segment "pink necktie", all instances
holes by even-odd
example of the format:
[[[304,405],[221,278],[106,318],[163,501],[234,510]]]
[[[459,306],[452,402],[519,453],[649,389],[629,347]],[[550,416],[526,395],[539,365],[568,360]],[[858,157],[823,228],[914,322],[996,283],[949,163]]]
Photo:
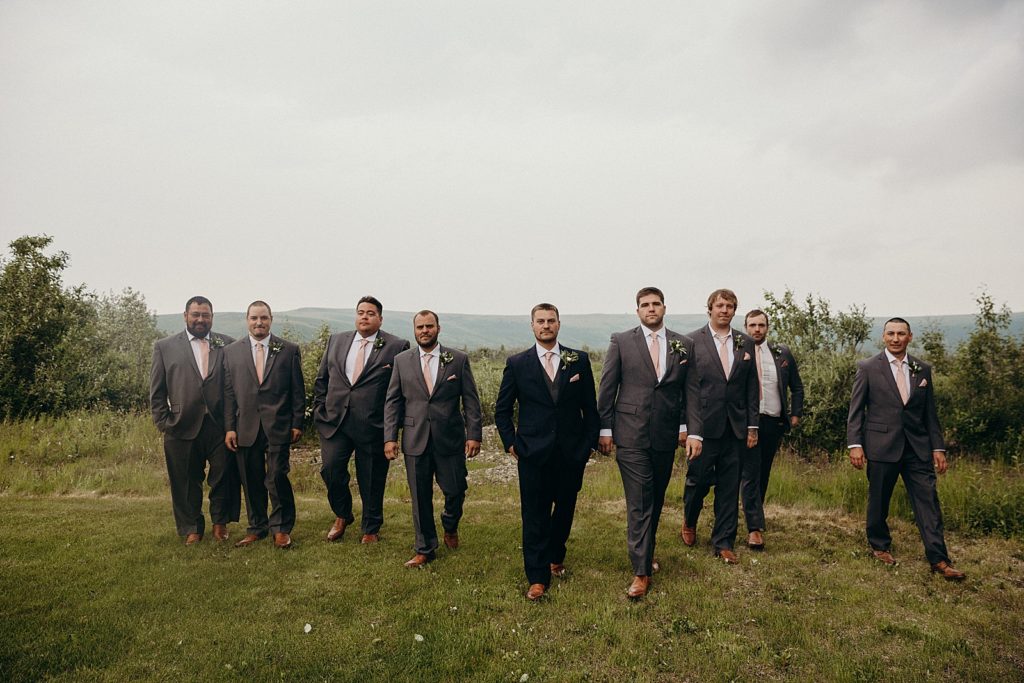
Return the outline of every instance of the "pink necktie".
[[[258,383],[262,384],[264,375],[265,357],[264,345],[261,343],[257,343],[256,345],[255,366]]]
[[[656,376],[660,379],[660,352],[659,337],[655,332],[650,334],[651,341],[649,349]]]
[[[727,335],[714,335],[716,339],[720,341],[719,352],[720,360],[726,377],[728,378],[729,374],[729,359],[727,347],[729,336]]]
[[[202,379],[206,379],[209,373],[209,362],[210,348],[208,339],[205,338],[201,339],[196,339],[199,343],[201,363],[200,364],[200,371]]]
[[[433,385],[433,376],[430,369],[430,363],[432,354],[425,354],[423,357],[423,374],[428,394],[432,393]]]
[[[369,339],[361,339],[360,344],[355,361],[351,383],[355,385],[364,368],[365,362],[365,351],[366,347],[369,343]]]
[[[763,380],[764,378],[762,362],[762,353],[763,349],[757,347],[755,355],[758,374],[759,390],[759,399],[763,401]]]
[[[897,372],[896,375],[897,386],[904,406],[909,400],[909,389],[905,375],[902,368],[904,361],[896,359],[892,362],[896,365]]]
[[[553,361],[554,351],[548,351],[544,354],[545,356],[545,366],[546,372],[549,378],[553,382],[555,379],[555,369]]]

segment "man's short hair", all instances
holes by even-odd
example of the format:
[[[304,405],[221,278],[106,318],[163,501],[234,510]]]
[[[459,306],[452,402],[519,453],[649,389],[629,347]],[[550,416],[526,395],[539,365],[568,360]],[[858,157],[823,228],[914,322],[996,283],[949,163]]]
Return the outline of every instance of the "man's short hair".
[[[260,300],[255,300],[247,306],[246,315],[247,318],[252,307],[265,307],[267,310],[271,318],[272,316],[272,311],[270,305],[264,301]]]
[[[377,310],[379,316],[382,316],[383,309],[380,301],[376,298],[372,296],[369,295],[361,297],[357,303],[357,309],[360,304],[369,303],[373,305]]]
[[[664,306],[665,299],[663,292],[658,287],[649,286],[640,289],[635,296],[638,308],[641,298],[650,295],[657,295]]]
[[[766,324],[770,324],[770,320],[767,314],[763,311],[755,308],[748,312],[745,316],[744,321],[745,325],[749,319],[753,317],[762,316],[766,317]]]
[[[539,303],[531,309],[531,322],[534,318],[534,314],[539,310],[554,311],[556,316],[556,320],[559,319],[559,313],[558,309],[555,305],[548,303]]]
[[[413,319],[414,326],[416,318],[423,316],[431,315],[434,317],[435,323],[438,327],[440,326],[439,322],[439,318],[437,313],[431,310],[427,309],[423,309],[414,314]]]
[[[206,305],[210,307],[211,313],[213,312],[212,302],[206,297],[197,295],[190,298],[186,303],[184,312],[187,313],[192,304],[201,305]]]
[[[717,289],[710,294],[707,301],[707,306],[709,312],[715,302],[719,297],[733,304],[734,308],[738,308],[738,300],[734,292],[729,289],[721,288],[723,289]]]
[[[883,328],[890,323],[901,323],[906,325],[908,332],[912,332],[911,326],[909,322],[903,318],[899,317],[893,317],[888,320],[884,323]]]

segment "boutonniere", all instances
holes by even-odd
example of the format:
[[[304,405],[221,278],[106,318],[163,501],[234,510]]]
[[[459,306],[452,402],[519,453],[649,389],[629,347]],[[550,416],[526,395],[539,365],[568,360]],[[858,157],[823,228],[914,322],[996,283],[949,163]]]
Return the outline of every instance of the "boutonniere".
[[[283,344],[280,342],[274,342],[269,345],[269,354],[272,355],[279,353],[283,348]]]
[[[373,345],[373,349],[376,350],[382,349],[385,344],[385,341],[383,337],[378,336],[375,341]]]
[[[681,341],[677,339],[673,339],[669,341],[669,348],[670,352],[678,355],[685,358],[687,355],[687,351],[685,347]]]
[[[223,348],[226,344],[224,338],[216,335],[210,335],[209,341],[211,348]]]
[[[740,350],[744,348],[745,343],[744,339],[742,335],[738,333],[734,335],[735,350]]]
[[[915,361],[911,361],[908,365],[911,375],[914,376],[918,374],[923,370],[920,364]]]
[[[771,354],[775,357],[782,355],[783,350],[781,346],[777,345],[769,345],[768,347]]]
[[[445,366],[454,361],[454,357],[452,353],[448,351],[444,351],[439,355],[439,360],[442,366]]]
[[[561,370],[566,370],[571,363],[575,363],[579,360],[579,356],[578,352],[565,349],[563,349],[559,356],[562,362]]]

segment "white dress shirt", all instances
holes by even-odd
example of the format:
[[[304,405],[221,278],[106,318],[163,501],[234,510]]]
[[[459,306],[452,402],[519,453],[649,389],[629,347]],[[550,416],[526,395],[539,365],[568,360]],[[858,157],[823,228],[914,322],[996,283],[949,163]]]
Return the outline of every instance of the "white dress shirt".
[[[346,360],[345,373],[351,383],[355,367],[355,363],[362,338],[358,332],[354,336]],[[366,364],[369,360],[377,337],[376,331],[373,335],[364,338],[370,342],[366,346],[364,352],[364,370]]]
[[[555,377],[557,377],[560,370],[561,361],[560,356],[561,350],[560,345],[556,342],[554,347],[549,351],[555,355],[551,358],[555,369]],[[546,371],[546,367],[545,355],[550,352],[538,343],[536,343],[535,348],[539,358],[542,368]]]
[[[190,342],[190,346],[193,353],[196,365],[202,371],[202,357],[200,349],[200,344],[194,342],[198,339],[206,339],[208,344],[210,341],[210,337],[209,333],[204,337],[196,337],[186,330],[186,332]],[[212,350],[212,343],[210,347]]]
[[[761,399],[758,411],[762,414],[774,417],[780,417],[782,412],[781,395],[779,388],[779,380],[778,371],[767,341],[755,346],[755,352],[759,354],[761,361]]]

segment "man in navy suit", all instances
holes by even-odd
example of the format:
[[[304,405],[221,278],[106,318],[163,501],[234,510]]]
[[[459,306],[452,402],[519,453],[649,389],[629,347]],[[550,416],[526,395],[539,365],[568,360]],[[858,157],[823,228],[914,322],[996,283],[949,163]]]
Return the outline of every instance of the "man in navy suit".
[[[557,341],[560,325],[558,308],[551,304],[541,302],[531,310],[531,325],[536,341],[535,345],[507,359],[495,406],[495,422],[505,450],[517,461],[520,487],[524,567],[530,585],[525,597],[531,600],[539,600],[548,588],[552,574],[563,577],[567,542],[573,521],[577,495],[582,486],[584,470],[592,450],[596,449],[599,429],[595,385],[589,357],[585,352],[562,346]],[[518,402],[518,425],[513,421],[514,407]]]
[[[931,568],[948,580],[963,580],[966,574],[952,567],[944,541],[943,525],[936,485],[936,475],[946,472],[945,447],[934,398],[931,365],[906,353],[913,336],[909,323],[901,318],[893,318],[886,322],[883,331],[884,351],[858,363],[848,417],[848,443],[851,464],[858,469],[863,468],[866,460],[869,486],[866,530],[869,544],[875,558],[887,565],[897,564],[891,553],[891,536],[887,523],[889,503],[897,478],[903,478]]]

